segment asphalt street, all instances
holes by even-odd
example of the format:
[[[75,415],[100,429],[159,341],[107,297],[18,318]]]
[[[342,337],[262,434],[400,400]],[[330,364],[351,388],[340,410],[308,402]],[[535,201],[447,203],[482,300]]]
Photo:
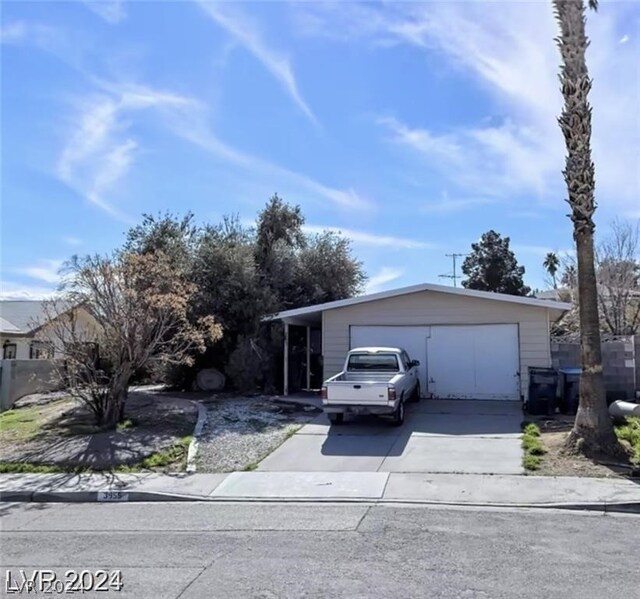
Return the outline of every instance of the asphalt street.
[[[350,598],[445,598],[450,599],[572,597],[583,599],[640,598],[640,517],[537,510],[483,510],[396,506],[341,505],[160,503],[140,504],[24,504],[0,504],[2,584],[0,596],[41,596],[36,584],[57,578],[64,582],[83,574],[84,587],[76,582],[76,592],[64,596],[152,598]],[[79,593],[100,582],[111,590]],[[29,578],[35,582],[31,592],[27,592]]]

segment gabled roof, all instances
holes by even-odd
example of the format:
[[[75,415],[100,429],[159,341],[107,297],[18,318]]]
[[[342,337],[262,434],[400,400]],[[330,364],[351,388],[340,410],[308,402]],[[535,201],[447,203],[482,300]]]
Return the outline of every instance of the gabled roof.
[[[48,319],[46,307],[47,303],[40,300],[2,300],[0,303],[0,332],[14,334],[28,334],[43,324]],[[50,306],[53,314],[58,314],[64,311],[64,302],[57,301],[55,306]]]
[[[0,332],[7,333],[20,333],[20,329],[14,325],[10,322],[0,316]]]
[[[404,295],[428,291],[463,296],[473,298],[518,304],[561,312],[569,311],[572,307],[570,303],[503,294],[425,283],[391,290],[340,300],[284,311],[269,317],[265,320],[275,320],[306,315],[368,302],[391,298]]]

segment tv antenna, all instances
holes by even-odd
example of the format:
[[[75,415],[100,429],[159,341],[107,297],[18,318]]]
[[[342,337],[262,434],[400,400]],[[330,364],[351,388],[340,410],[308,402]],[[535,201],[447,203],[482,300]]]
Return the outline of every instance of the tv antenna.
[[[456,253],[452,254],[445,254],[446,257],[452,258],[453,267],[452,272],[453,273],[437,275],[441,278],[447,278],[453,280],[453,286],[457,288],[457,279],[463,277],[458,275],[457,274],[457,267],[456,263],[458,257],[463,257],[468,254]]]

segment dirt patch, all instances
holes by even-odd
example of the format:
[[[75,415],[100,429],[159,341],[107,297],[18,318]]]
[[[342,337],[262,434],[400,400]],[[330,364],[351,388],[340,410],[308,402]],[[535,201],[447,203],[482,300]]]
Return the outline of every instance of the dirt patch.
[[[317,416],[321,411],[313,406],[279,403],[268,397],[236,397],[219,398],[206,404],[208,411],[207,423],[200,439],[197,461],[197,472],[226,472],[252,469],[263,459],[278,447],[302,426]]]
[[[175,447],[184,448],[186,437],[192,434],[197,418],[197,406],[191,402],[175,398],[135,393],[131,393],[127,402],[125,412],[127,426],[105,431],[97,428],[87,407],[75,400],[57,400],[44,404],[29,405],[5,412],[2,416],[5,421],[0,437],[0,448],[3,463],[47,464],[70,470],[86,469],[107,470],[124,465],[140,464],[150,456],[155,458],[144,463],[156,464],[169,471],[184,468],[180,460],[157,459],[159,454],[171,456],[185,453],[174,451]]]
[[[591,459],[579,454],[573,454],[564,450],[564,443],[573,425],[574,417],[569,415],[558,415],[553,419],[533,419],[539,427],[541,432],[540,439],[547,452],[541,458],[540,467],[533,474],[545,476],[569,476],[615,478],[625,478],[633,475],[638,476],[640,472],[634,470],[630,462],[618,465],[605,455]]]

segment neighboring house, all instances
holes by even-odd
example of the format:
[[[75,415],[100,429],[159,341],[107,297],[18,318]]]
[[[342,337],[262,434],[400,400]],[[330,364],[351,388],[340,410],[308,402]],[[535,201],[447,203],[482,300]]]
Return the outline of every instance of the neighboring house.
[[[52,310],[47,310],[45,303],[39,300],[1,300],[0,305],[0,359],[15,359],[20,360],[53,358],[55,353],[54,344],[46,340],[46,330],[50,323],[47,320],[47,314],[55,313],[59,319],[72,312],[79,326],[88,327],[92,326],[93,318],[89,312],[82,306],[66,309],[59,303],[54,306]]]
[[[561,298],[562,292],[566,295],[570,294],[570,290],[565,288],[561,289],[553,289],[542,291],[535,293],[535,298],[540,299],[549,300],[562,301]]]
[[[520,400],[528,397],[528,367],[551,367],[550,326],[572,307],[567,303],[429,284],[408,287],[281,312],[269,319],[283,321],[287,339],[293,336],[293,327],[305,327],[309,340],[314,332],[321,332],[321,358],[324,380],[340,371],[348,349],[361,346],[395,346],[405,348],[412,358],[420,361],[420,379],[423,395],[444,398]],[[289,344],[285,341],[285,394],[289,391]],[[311,343],[307,343],[307,364],[312,364]]]

